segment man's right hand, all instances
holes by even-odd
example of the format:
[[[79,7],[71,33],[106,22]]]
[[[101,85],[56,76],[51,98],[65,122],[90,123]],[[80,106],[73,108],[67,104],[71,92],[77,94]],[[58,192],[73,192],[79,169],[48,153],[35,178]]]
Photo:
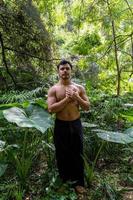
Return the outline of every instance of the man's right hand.
[[[66,96],[70,98],[71,98],[71,97],[73,93],[72,89],[66,89]]]
[[[72,89],[66,89],[66,97],[67,97],[69,101],[70,102],[68,103],[73,102],[76,101],[72,98],[74,91]]]

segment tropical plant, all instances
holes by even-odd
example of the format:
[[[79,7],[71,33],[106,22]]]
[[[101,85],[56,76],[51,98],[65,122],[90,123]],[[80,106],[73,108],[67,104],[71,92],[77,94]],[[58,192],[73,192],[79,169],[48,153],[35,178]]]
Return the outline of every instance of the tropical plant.
[[[88,186],[90,186],[94,178],[95,174],[95,169],[97,161],[101,152],[103,147],[104,147],[104,142],[102,142],[100,147],[98,151],[94,160],[90,165],[87,161],[87,160],[86,156],[83,156],[84,163],[85,169],[85,175],[86,181]]]
[[[92,131],[96,132],[97,136],[102,139],[106,141],[111,142],[123,144],[133,143],[133,128],[130,128],[126,130],[125,129],[124,133],[109,131],[107,131],[99,129],[95,129]]]
[[[51,128],[51,122],[52,122],[49,114],[42,108],[36,105],[31,105],[25,109],[25,111],[22,109],[15,107],[10,108],[3,111],[3,114],[6,119],[10,122],[14,122],[15,123],[20,127],[29,127],[27,128],[35,127],[35,128],[43,133],[45,133],[50,126]],[[24,137],[22,144],[22,153],[21,155],[16,153],[17,152],[10,151],[9,153],[14,162],[13,162],[16,168],[17,173],[22,186],[25,187],[27,177],[31,168],[33,160],[36,154],[35,151],[37,150],[34,148],[33,147],[33,142],[35,138],[37,139],[34,134],[32,135],[31,142],[32,147],[31,151],[28,151],[30,146],[27,142],[28,133],[29,132],[25,130]],[[37,148],[37,142],[35,146]]]
[[[121,200],[122,198],[121,193],[120,195],[120,191],[117,190],[114,186],[109,184],[106,180],[105,178],[105,180],[103,179],[100,184],[98,188],[96,190],[92,197],[93,200],[97,199],[99,200],[104,199],[117,200]]]

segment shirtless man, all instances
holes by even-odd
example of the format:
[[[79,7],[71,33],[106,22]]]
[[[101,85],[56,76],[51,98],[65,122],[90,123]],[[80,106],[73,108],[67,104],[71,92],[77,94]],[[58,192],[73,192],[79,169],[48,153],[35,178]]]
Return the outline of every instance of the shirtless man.
[[[78,193],[85,193],[84,184],[84,169],[82,156],[83,152],[83,146],[82,127],[80,119],[80,115],[79,108],[80,107],[84,110],[88,110],[90,104],[84,88],[80,85],[76,84],[71,81],[71,76],[72,66],[70,62],[64,60],[59,63],[57,67],[59,76],[59,82],[49,89],[48,94],[48,110],[52,113],[56,113],[56,117],[54,131],[54,140],[56,151],[57,166],[59,171],[59,175],[63,182],[72,181],[75,188]]]

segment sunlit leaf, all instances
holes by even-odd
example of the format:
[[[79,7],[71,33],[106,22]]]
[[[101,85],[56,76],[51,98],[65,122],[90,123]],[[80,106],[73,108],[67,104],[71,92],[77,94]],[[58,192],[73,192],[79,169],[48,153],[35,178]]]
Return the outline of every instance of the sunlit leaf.
[[[0,151],[3,150],[4,146],[5,146],[5,142],[1,140],[0,141]]]
[[[133,107],[133,104],[127,103],[128,104],[124,104],[124,106],[129,107]]]
[[[40,107],[35,105],[31,105],[26,111],[17,107],[14,107],[3,111],[4,117],[10,122],[16,123],[19,127],[33,127],[37,129],[43,133],[50,127],[51,127],[52,122],[50,114],[47,113],[44,109]]]
[[[97,126],[96,124],[92,124],[87,122],[82,122],[83,127],[88,128],[98,127]]]
[[[127,129],[123,132],[126,134],[130,136],[131,137],[133,137],[133,127]]]
[[[122,115],[122,117],[126,118],[129,122],[133,122],[133,116],[126,115]]]
[[[107,141],[117,143],[123,144],[132,143],[133,142],[133,138],[128,135],[118,132],[104,131],[106,132],[101,132],[97,133],[98,137],[99,137],[104,140]]]

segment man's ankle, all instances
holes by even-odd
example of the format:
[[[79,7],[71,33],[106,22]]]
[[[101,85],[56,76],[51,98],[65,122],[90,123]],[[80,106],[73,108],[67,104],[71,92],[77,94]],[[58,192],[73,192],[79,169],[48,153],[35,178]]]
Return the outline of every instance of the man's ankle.
[[[76,187],[75,185],[75,190],[76,192],[81,194],[86,193],[86,190],[84,186],[77,185]]]

